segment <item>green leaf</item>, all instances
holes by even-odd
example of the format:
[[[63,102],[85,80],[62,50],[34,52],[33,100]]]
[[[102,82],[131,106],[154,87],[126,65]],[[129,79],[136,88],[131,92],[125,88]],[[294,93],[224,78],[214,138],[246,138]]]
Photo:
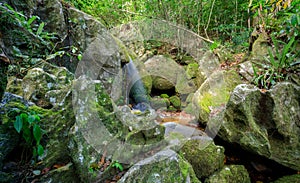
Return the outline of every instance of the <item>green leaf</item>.
[[[295,13],[291,18],[291,24],[294,26],[296,26],[298,23],[297,17]]]
[[[20,116],[16,116],[16,119],[14,123],[14,127],[19,134],[21,130],[23,125],[22,121]]]
[[[78,57],[78,59],[80,62],[82,58],[82,54],[78,54],[77,59]]]
[[[39,144],[37,147],[37,154],[40,156],[44,154],[44,150],[43,146]]]
[[[35,121],[35,117],[33,115],[29,115],[28,118],[28,123],[31,124]]]
[[[35,119],[36,122],[39,122],[40,121],[40,117],[39,116],[35,114],[36,115],[33,115]]]
[[[36,20],[37,16],[33,16],[27,21],[27,25],[31,25],[34,20]]]
[[[40,126],[36,124],[34,124],[33,129],[33,135],[37,143],[38,144],[39,144],[42,137],[42,134]]]
[[[121,171],[123,171],[123,166],[117,161],[113,163],[112,167],[114,167],[120,170]]]
[[[24,126],[23,129],[23,137],[28,145],[31,145],[32,143],[32,139],[33,141],[32,136],[30,129],[28,127]]]
[[[45,23],[43,21],[39,26],[36,34],[39,35],[42,33]]]
[[[20,116],[23,123],[27,123],[28,121],[28,115],[25,113],[21,113]]]

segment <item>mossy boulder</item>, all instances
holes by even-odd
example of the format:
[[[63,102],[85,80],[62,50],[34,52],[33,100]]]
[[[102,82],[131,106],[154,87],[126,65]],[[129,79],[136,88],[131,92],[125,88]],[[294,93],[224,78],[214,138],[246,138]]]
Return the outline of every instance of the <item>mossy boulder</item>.
[[[202,74],[198,63],[191,63],[187,65],[186,70],[186,74],[188,79],[193,81],[196,87],[199,88],[201,85],[205,80],[206,79],[204,75]]]
[[[209,77],[201,86],[197,91],[194,96],[194,101],[197,105],[199,109],[199,121],[205,124],[209,121],[210,115],[211,112],[221,107],[225,106],[230,97],[230,95],[233,90],[238,84],[242,83],[242,82],[238,74],[233,70],[226,71],[224,70],[218,70],[210,75]]]
[[[174,108],[179,109],[181,108],[181,99],[177,96],[171,96],[169,99],[169,100],[171,104],[171,106],[172,104]]]
[[[243,148],[254,153],[264,156],[286,166],[296,170],[300,169],[299,153],[300,145],[299,140],[300,130],[299,126],[300,116],[299,114],[300,88],[292,83],[279,83],[270,90],[265,92],[252,85],[241,84],[236,87],[232,93],[230,99],[227,104],[222,119],[222,125],[218,134],[223,139],[232,143],[238,143]]]
[[[172,150],[165,150],[159,152],[153,156],[143,160],[132,166],[122,178],[117,182],[122,183],[145,182],[150,182],[148,183],[157,182],[187,182],[200,183],[200,182],[195,175],[192,166]]]
[[[243,165],[226,165],[219,171],[210,176],[209,178],[205,180],[205,183],[217,183],[221,182],[240,183],[251,183],[251,181],[248,173],[246,169]]]
[[[69,144],[68,133],[71,127],[75,122],[75,117],[72,110],[71,95],[68,95],[61,107],[56,106],[55,109],[44,109],[37,106],[25,100],[21,97],[6,93],[10,97],[4,100],[5,102],[1,108],[1,120],[6,123],[1,126],[7,125],[11,126],[10,130],[14,130],[13,125],[12,125],[17,115],[21,113],[34,113],[40,116],[40,120],[39,124],[44,133],[41,143],[44,147],[45,151],[43,155],[39,157],[43,163],[39,165],[38,169],[42,170],[44,168],[48,167],[52,167],[53,165],[63,163],[71,161],[70,160],[68,145]],[[51,175],[52,179],[58,182],[62,180],[62,176],[67,180],[71,180],[75,183],[78,177],[74,177],[74,169],[71,167],[63,172],[55,171]],[[10,144],[13,145],[15,139],[20,139],[13,137],[10,140]],[[21,146],[19,145],[25,140],[21,138],[18,142],[17,146]],[[46,180],[49,174],[45,174],[41,179],[45,178]],[[56,176],[57,180],[53,178],[58,174],[61,176]]]
[[[38,68],[34,68],[30,69],[22,80],[15,78],[11,77],[8,82],[7,91],[13,93],[23,96],[25,100],[33,101],[38,106],[46,108],[50,108],[63,102],[66,96],[74,78],[74,75],[65,68],[63,67],[58,67],[53,65],[46,62],[43,62]]]
[[[195,172],[198,179],[202,179],[208,177],[214,173],[216,171],[220,169],[224,166],[224,159],[225,157],[224,152],[224,148],[221,146],[216,146],[213,141],[212,139],[201,139],[199,140],[190,140],[186,142],[183,146],[180,151],[180,153],[192,166]]]
[[[153,80],[153,88],[160,90],[167,90],[172,88],[175,87],[178,72],[180,71],[180,67],[179,66],[175,61],[170,58],[160,55],[159,56],[155,56],[149,59],[145,62],[145,67],[147,71],[151,76]]]
[[[219,67],[220,62],[217,56],[211,51],[207,51],[202,54],[199,55],[198,60],[199,70],[201,74],[202,75],[206,78],[208,78],[212,73],[216,71]]]
[[[158,109],[168,109],[166,108],[170,106],[170,101],[168,99],[164,98],[156,97],[154,97],[150,99],[150,104],[152,108],[157,110]]]

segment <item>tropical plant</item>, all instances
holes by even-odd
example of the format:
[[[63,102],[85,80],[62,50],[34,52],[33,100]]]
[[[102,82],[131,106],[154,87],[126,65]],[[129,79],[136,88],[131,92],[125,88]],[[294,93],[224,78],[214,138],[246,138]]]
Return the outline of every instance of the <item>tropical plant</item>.
[[[269,57],[265,57],[265,62],[254,62],[253,67],[254,72],[254,76],[253,80],[254,84],[261,88],[269,89],[277,83],[289,79],[290,74],[288,73],[293,73],[295,68],[294,66],[297,64],[300,64],[300,60],[297,60],[299,56],[299,52],[296,51],[297,42],[293,36],[288,43],[278,40],[273,36],[271,36],[274,47],[274,52],[269,48]]]
[[[39,121],[40,123],[40,119],[39,115],[38,115],[33,112],[29,113],[25,112],[20,113],[22,114],[16,116],[16,118],[14,122],[14,127],[16,131],[20,134],[22,134],[22,136],[26,143],[26,148],[32,148],[33,156],[34,160],[37,156],[40,156],[44,154],[44,149],[42,145],[41,144],[42,137],[44,132],[43,131],[40,126]]]

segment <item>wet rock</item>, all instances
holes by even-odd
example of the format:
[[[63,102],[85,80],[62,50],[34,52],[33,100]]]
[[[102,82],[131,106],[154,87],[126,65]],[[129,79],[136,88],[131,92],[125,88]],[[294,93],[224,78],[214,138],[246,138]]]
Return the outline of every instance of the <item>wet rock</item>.
[[[184,160],[177,154],[171,150],[165,150],[159,152],[153,156],[143,160],[137,163],[131,167],[128,171],[118,182],[122,183],[143,182],[147,182],[151,183],[156,182],[185,182],[189,183],[190,182],[195,183],[200,182],[196,177],[194,172],[190,164]]]
[[[220,70],[211,74],[207,80],[203,83],[199,89],[198,89],[193,98],[193,102],[196,103],[196,104],[199,109],[199,119],[202,123],[206,124],[209,120],[211,112],[225,105],[229,99],[230,95],[230,94],[237,85],[241,83],[241,80],[238,74],[233,70],[226,71],[224,70]]]
[[[223,118],[222,126],[218,134],[223,139],[232,143],[238,143],[245,149],[273,160],[281,164],[296,170],[300,170],[299,151],[300,147],[299,140],[300,129],[299,126],[300,116],[298,111],[300,110],[299,105],[300,88],[294,84],[288,83],[279,83],[270,90],[263,92],[256,87],[251,85],[242,84],[237,86],[233,92],[228,103],[227,104]]]
[[[216,146],[213,141],[212,139],[205,139],[201,138],[203,139],[188,140],[183,146],[180,151],[180,153],[192,166],[195,172],[197,177],[200,179],[207,177],[214,173],[216,171],[220,169],[224,166],[224,159],[225,157],[224,152],[224,148],[221,146]]]
[[[249,177],[249,175],[246,169],[243,165],[226,165],[219,171],[210,176],[209,178],[205,180],[205,183],[213,183],[222,182],[239,183],[250,183],[251,181]]]

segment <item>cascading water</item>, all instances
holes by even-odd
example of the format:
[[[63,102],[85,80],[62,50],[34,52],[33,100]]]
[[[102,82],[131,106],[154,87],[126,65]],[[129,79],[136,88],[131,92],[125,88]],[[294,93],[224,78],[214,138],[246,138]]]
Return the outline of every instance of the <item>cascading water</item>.
[[[131,103],[134,104],[133,107],[134,109],[138,109],[139,110],[144,111],[148,109],[150,105],[148,104],[150,103],[148,99],[146,90],[138,71],[131,58],[130,57],[130,62],[128,63],[124,66],[124,70],[126,75],[126,94],[125,92],[126,98],[126,102],[127,104]]]

